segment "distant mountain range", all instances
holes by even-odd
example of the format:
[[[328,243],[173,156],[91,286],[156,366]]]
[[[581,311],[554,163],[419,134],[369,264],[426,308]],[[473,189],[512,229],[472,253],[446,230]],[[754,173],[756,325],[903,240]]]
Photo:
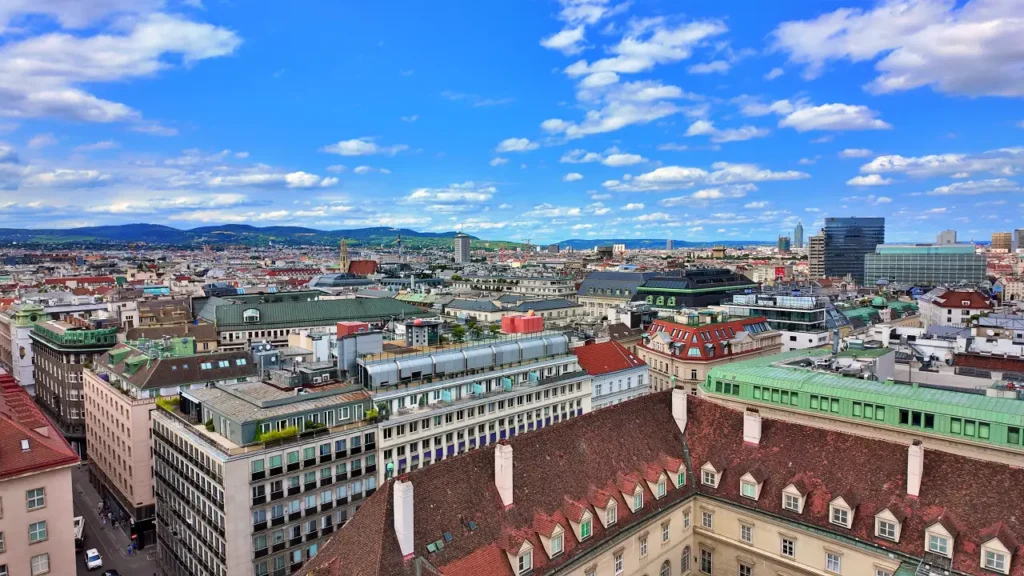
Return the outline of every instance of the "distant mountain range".
[[[667,239],[616,239],[574,239],[564,240],[558,243],[559,247],[563,249],[569,247],[575,250],[591,250],[596,246],[611,246],[617,244],[624,244],[627,249],[665,249]],[[753,246],[774,245],[775,242],[760,240],[740,240],[708,241],[698,242],[673,240],[673,248],[697,248],[717,246],[735,247],[742,246]]]

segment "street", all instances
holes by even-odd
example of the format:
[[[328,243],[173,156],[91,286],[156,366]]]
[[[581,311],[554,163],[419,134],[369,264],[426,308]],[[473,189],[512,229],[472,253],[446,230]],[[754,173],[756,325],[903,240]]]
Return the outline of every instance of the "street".
[[[75,515],[85,517],[84,545],[82,551],[77,554],[77,576],[95,576],[104,570],[115,569],[123,576],[156,576],[161,573],[157,565],[157,546],[151,546],[131,556],[126,555],[130,539],[124,531],[102,523],[97,513],[97,506],[102,500],[88,480],[87,466],[83,464],[81,468],[72,471]],[[103,557],[103,570],[88,571],[85,566],[84,551],[95,547]]]

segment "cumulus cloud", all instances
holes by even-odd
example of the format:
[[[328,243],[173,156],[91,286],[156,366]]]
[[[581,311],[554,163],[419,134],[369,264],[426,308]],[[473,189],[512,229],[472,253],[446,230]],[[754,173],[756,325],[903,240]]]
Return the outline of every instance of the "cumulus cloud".
[[[531,141],[527,138],[508,138],[499,142],[495,150],[497,153],[509,152],[526,152],[539,148],[539,143]]]
[[[805,65],[804,76],[811,79],[822,74],[829,63],[837,61],[863,62],[874,61],[877,76],[864,87],[872,93],[900,92],[927,86],[939,92],[975,96],[1024,97],[1024,68],[1017,65],[1023,56],[1020,39],[1024,32],[1024,19],[1020,19],[1020,3],[1010,0],[970,0],[963,2],[948,0],[889,0],[878,3],[873,9],[841,8],[809,20],[783,22],[773,32],[773,49],[786,53],[792,62]]]
[[[263,172],[255,170],[233,175],[215,176],[208,179],[207,185],[211,187],[277,187],[282,186],[295,189],[312,188],[322,186],[328,186],[339,181],[335,178],[322,178],[317,175],[300,171],[288,173]]]
[[[862,202],[874,206],[891,203],[892,199],[885,196],[868,195],[863,197],[859,196],[850,196],[841,198],[841,202],[855,202],[859,203]]]
[[[508,162],[508,158],[499,157],[495,157],[489,162],[490,166],[497,166],[505,164]]]
[[[666,207],[676,207],[694,204],[699,205],[707,205],[712,201],[728,199],[733,199],[745,197],[747,193],[757,189],[755,184],[747,184],[731,185],[712,188],[701,189],[689,195],[676,197],[666,198],[659,201],[659,205]]]
[[[571,182],[578,181],[583,179],[583,174],[572,172],[574,173],[569,173],[564,176],[563,179],[564,182]]]
[[[877,174],[872,174],[866,175],[857,176],[847,180],[846,184],[850,186],[883,186],[891,184],[894,180],[890,179],[884,178]]]
[[[777,67],[772,69],[764,75],[765,80],[771,81],[783,75],[785,71],[781,68]]]
[[[612,147],[601,153],[591,152],[581,149],[573,149],[563,154],[560,159],[560,163],[586,163],[599,162],[607,166],[614,167],[623,167],[648,162],[648,159],[640,155],[622,152],[616,147]]]
[[[582,210],[577,207],[556,206],[548,203],[544,203],[534,206],[532,210],[526,212],[523,216],[530,217],[548,217],[552,218],[567,217],[577,217],[582,214]]]
[[[439,204],[462,203],[480,203],[490,201],[497,192],[497,188],[491,185],[478,184],[471,181],[453,184],[443,188],[420,188],[416,189],[406,197],[405,201],[412,203],[428,203]]]
[[[938,187],[926,193],[928,195],[975,195],[989,193],[1012,192],[1020,192],[1024,190],[1017,182],[1002,178],[972,181],[972,180],[957,182],[944,186]]]
[[[843,150],[839,152],[838,156],[841,158],[862,158],[871,156],[873,153],[870,149],[856,148],[849,148]]]
[[[899,155],[890,155],[880,156],[868,163],[861,166],[860,171],[867,174],[903,173],[913,177],[930,177],[946,175],[967,174],[982,172],[1003,176],[1012,176],[1024,170],[1024,147],[991,150],[976,154],[966,154],[952,153],[914,157],[906,157]]]
[[[541,46],[550,49],[557,50],[567,55],[577,54],[583,50],[583,43],[585,39],[585,27],[582,25],[571,28],[567,28],[560,31],[545,38],[540,41]]]
[[[358,175],[362,175],[375,173],[382,174],[389,174],[392,172],[388,169],[384,168],[378,168],[366,165],[362,165],[354,168],[353,173]]]
[[[646,206],[642,203],[628,203],[622,207],[622,211],[634,211],[643,210]]]
[[[755,201],[744,204],[744,208],[749,209],[762,209],[768,207],[769,202],[765,201]]]
[[[343,156],[363,156],[383,154],[384,155],[394,155],[408,149],[407,145],[401,144],[386,146],[379,145],[373,139],[366,137],[361,137],[342,141],[322,147],[320,151]]]
[[[745,125],[739,128],[721,129],[716,128],[712,122],[704,119],[692,122],[684,136],[693,136],[706,135],[710,136],[711,141],[717,143],[723,143],[737,141],[743,141],[766,136],[771,132],[767,129],[759,128],[749,125]]]
[[[779,123],[779,127],[790,127],[802,132],[817,130],[841,131],[850,130],[877,130],[890,129],[891,125],[876,117],[878,113],[864,106],[841,104],[834,103],[797,109],[784,118]]]
[[[704,75],[717,73],[718,74],[726,74],[731,67],[729,62],[722,60],[711,61],[711,62],[696,64],[689,67],[688,72],[692,74]]]
[[[809,178],[809,174],[797,171],[773,171],[761,168],[753,164],[739,164],[723,162],[712,163],[712,171],[694,167],[672,166],[664,166],[628,179],[607,181],[602,184],[611,191],[663,191],[683,189],[702,184],[719,185],[777,181],[785,181]]]

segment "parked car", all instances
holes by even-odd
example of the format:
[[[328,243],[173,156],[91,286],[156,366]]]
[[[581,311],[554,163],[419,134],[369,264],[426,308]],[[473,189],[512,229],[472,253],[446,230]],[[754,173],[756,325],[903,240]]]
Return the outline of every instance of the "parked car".
[[[119,572],[115,569],[105,571],[102,575],[103,576],[121,576]]]
[[[101,557],[97,549],[90,549],[85,552],[85,560],[87,569],[91,570],[103,567],[103,562]]]

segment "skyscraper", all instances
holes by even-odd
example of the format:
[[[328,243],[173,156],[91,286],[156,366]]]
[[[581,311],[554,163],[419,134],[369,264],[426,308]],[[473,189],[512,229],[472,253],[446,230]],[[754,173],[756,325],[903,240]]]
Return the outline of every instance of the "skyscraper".
[[[470,263],[470,247],[471,237],[463,233],[459,233],[454,237],[455,259],[455,263]]]
[[[666,242],[666,250],[670,251],[674,249],[674,244],[672,239],[668,239]]]
[[[830,217],[825,220],[824,234],[825,238],[825,275],[829,277],[844,277],[849,275],[859,284],[864,283],[864,274],[865,256],[875,251],[876,246],[885,242],[885,218],[846,217],[848,218]]]
[[[777,248],[779,252],[789,252],[791,249],[791,239],[787,236],[779,236],[778,239]]]
[[[937,238],[937,244],[943,245],[956,244],[957,242],[957,234],[955,230],[945,230],[940,232]]]
[[[1013,236],[1010,232],[993,232],[991,239],[991,250],[1001,250],[1007,252],[1011,252]]]
[[[804,228],[803,230],[802,222],[798,222],[794,230],[793,241],[793,246],[798,249],[803,248]]]
[[[1013,244],[1012,249],[1015,251],[1024,248],[1024,229],[1015,229],[1013,233]]]
[[[819,279],[825,277],[825,237],[823,232],[820,232],[816,235],[809,237],[808,248],[809,277],[813,279]]]

